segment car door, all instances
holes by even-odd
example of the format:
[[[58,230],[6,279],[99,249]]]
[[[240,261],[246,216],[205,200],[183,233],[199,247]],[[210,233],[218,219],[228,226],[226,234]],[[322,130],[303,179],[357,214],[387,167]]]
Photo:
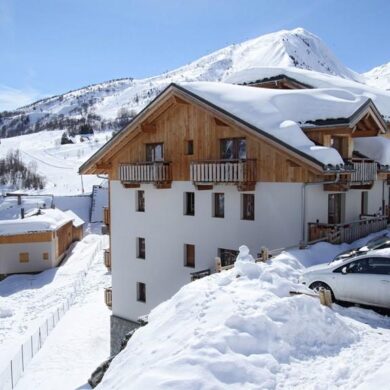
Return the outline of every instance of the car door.
[[[369,288],[367,292],[368,298],[372,305],[390,308],[390,258],[382,257],[373,257],[366,259],[368,260],[369,274],[370,281],[369,282]]]
[[[361,258],[344,264],[334,271],[338,276],[337,281],[339,294],[335,294],[337,299],[355,303],[370,304],[369,298],[367,292],[371,288],[369,284],[375,284],[370,277],[367,258]]]

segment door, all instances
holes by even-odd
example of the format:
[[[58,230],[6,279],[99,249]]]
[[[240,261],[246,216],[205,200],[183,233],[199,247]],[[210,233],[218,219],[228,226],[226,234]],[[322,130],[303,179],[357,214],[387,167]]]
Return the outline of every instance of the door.
[[[146,144],[146,161],[151,162],[159,161],[163,161],[164,159],[164,150],[163,143],[155,143],[153,144]]]
[[[341,193],[337,193],[333,194],[329,194],[328,197],[328,223],[331,224],[339,224],[344,223],[345,209],[345,194]]]
[[[370,283],[371,287],[368,292],[370,296],[370,300],[374,306],[375,305],[390,308],[390,259],[382,257],[373,257],[368,259],[368,263],[370,275],[369,275],[372,280]]]
[[[229,139],[224,139],[220,140],[220,158],[223,160],[242,160],[246,159],[246,142],[245,138],[231,138]]]
[[[369,273],[368,258],[364,258],[358,260],[352,261],[339,267],[335,272],[337,291],[335,295],[337,299],[355,303],[368,304],[372,304],[368,292],[372,287],[373,281]]]

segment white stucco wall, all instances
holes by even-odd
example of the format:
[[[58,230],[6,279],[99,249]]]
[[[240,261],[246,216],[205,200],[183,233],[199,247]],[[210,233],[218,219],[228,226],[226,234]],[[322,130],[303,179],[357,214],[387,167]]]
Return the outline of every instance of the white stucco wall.
[[[56,265],[55,250],[55,241],[51,241],[49,242],[14,244],[0,244],[0,274],[22,273],[35,272],[39,272],[52,267]],[[29,261],[26,263],[20,263],[19,258],[19,254],[22,252],[29,252]],[[49,260],[43,260],[43,252],[49,252]]]
[[[255,256],[263,245],[273,249],[298,244],[302,237],[302,222],[301,207],[302,183],[258,183],[255,192],[255,221],[241,221],[241,193],[232,185],[214,186],[213,190],[199,191],[189,182],[174,182],[171,189],[157,189],[152,185],[142,185],[140,189],[145,190],[145,212],[136,212],[136,189],[125,189],[119,181],[111,181],[111,237],[113,301],[113,314],[126,319],[135,320],[141,315],[147,314],[153,307],[172,296],[183,285],[190,281],[190,273],[208,268],[214,269],[215,258],[218,254],[218,248],[235,249],[245,243]],[[323,184],[306,188],[306,222],[327,222],[328,212],[328,192],[323,192]],[[346,193],[346,218],[353,220],[359,219],[361,190],[351,190]],[[223,192],[225,196],[225,218],[221,219],[212,217],[212,192]],[[378,182],[370,192],[369,199],[369,212],[374,213],[380,208],[382,199],[382,183]],[[183,216],[184,192],[195,192],[195,216]],[[196,268],[184,267],[184,247],[186,243],[195,245]],[[136,259],[137,237],[143,237],[146,241],[146,260]],[[146,283],[146,303],[137,302],[136,297],[136,282]]]

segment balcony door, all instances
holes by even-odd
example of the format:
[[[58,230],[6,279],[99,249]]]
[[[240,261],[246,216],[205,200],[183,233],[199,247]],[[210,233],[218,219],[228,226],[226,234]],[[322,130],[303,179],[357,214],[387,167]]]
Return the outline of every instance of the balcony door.
[[[345,194],[343,193],[338,193],[334,194],[329,194],[328,197],[328,223],[331,224],[339,224],[344,223],[345,217]]]
[[[246,142],[245,138],[231,138],[227,139],[220,139],[220,158],[223,160],[245,160],[247,157]]]
[[[151,162],[159,161],[163,161],[164,159],[164,148],[163,143],[154,143],[152,144],[146,144],[146,161]]]
[[[333,136],[331,140],[331,147],[337,150],[343,159],[344,158],[348,158],[349,156],[348,150],[349,146],[348,137],[338,136]]]

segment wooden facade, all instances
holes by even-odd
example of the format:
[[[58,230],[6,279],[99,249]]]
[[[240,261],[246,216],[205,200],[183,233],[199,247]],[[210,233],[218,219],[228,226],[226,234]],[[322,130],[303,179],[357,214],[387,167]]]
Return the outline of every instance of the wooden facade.
[[[142,123],[140,118],[129,126],[107,152],[93,166],[88,162],[80,169],[81,173],[108,173],[111,180],[120,180],[120,168],[121,164],[139,164],[146,161],[146,144],[164,143],[164,161],[171,163],[172,181],[191,181],[191,171],[190,167],[193,162],[220,160],[220,140],[228,138],[245,138],[247,147],[247,159],[256,159],[256,174],[255,181],[274,182],[314,182],[323,180],[324,173],[320,164],[309,159],[287,146],[265,136],[234,119],[228,117],[213,107],[209,107],[206,103],[196,102],[192,98],[176,91],[175,93],[162,98]],[[187,145],[190,140],[193,146],[193,153],[189,155]],[[147,128],[143,122],[148,123]]]

